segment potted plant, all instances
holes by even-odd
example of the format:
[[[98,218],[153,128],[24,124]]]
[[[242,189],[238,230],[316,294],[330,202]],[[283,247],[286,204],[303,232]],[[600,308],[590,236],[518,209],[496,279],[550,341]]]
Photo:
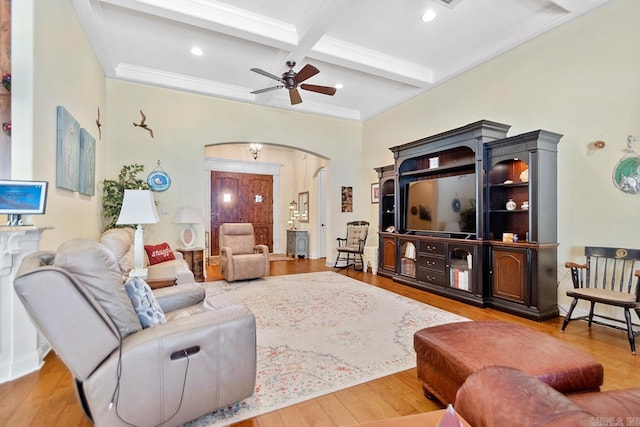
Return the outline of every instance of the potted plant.
[[[138,164],[124,165],[118,176],[117,180],[103,179],[102,203],[103,207],[104,231],[119,227],[116,223],[121,209],[125,189],[143,189],[148,190],[150,188],[146,181],[137,177],[137,174],[144,170],[144,166]]]

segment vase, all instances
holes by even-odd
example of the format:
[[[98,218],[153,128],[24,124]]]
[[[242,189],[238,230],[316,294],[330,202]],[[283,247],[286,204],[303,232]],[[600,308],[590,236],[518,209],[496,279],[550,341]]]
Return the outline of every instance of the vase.
[[[507,203],[506,204],[506,209],[510,211],[515,210],[516,208],[516,203],[512,200],[514,199],[509,199]]]

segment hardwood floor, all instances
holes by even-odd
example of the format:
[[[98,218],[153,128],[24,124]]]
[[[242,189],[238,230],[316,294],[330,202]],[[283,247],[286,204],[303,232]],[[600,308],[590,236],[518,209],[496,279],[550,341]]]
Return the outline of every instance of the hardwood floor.
[[[474,320],[497,319],[525,325],[553,336],[593,356],[603,364],[605,372],[603,390],[632,387],[640,384],[640,360],[631,354],[625,332],[594,325],[590,330],[584,322],[573,322],[564,334],[560,333],[561,318],[538,323],[490,309],[477,308],[395,283],[389,279],[349,269],[337,270],[325,266],[325,260],[297,260],[271,262],[271,275],[278,275],[330,270],[365,282]],[[440,405],[423,397],[421,387],[416,377],[415,368],[330,394],[241,422],[234,424],[235,427],[308,426],[341,426],[373,420],[389,418],[440,409]],[[90,422],[85,418],[76,399],[70,374],[54,353],[49,353],[42,369],[12,382],[0,384],[0,425],[23,426],[91,426]],[[209,281],[222,279],[216,266],[211,266],[207,269]]]

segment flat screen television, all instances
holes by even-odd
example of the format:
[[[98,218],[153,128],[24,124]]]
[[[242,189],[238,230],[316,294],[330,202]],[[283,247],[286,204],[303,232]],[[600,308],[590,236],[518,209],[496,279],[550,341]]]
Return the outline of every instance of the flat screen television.
[[[47,181],[0,180],[0,214],[4,214],[8,215],[8,225],[22,225],[21,219],[21,215],[27,215],[44,214],[46,209],[47,191],[48,185]]]
[[[407,231],[447,235],[453,237],[474,238],[476,234],[476,181],[475,172],[458,175],[421,180],[408,183],[406,191],[406,198],[405,227]]]

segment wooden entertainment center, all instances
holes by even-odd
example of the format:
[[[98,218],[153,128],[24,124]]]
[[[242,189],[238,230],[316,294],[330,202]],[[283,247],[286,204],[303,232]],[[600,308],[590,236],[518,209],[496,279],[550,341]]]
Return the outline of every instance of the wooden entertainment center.
[[[544,320],[558,316],[557,297],[557,145],[562,135],[542,130],[506,137],[510,125],[483,120],[455,129],[391,148],[395,164],[377,168],[380,187],[379,220],[379,274],[390,277],[397,282],[479,306],[492,307],[534,320]]]

